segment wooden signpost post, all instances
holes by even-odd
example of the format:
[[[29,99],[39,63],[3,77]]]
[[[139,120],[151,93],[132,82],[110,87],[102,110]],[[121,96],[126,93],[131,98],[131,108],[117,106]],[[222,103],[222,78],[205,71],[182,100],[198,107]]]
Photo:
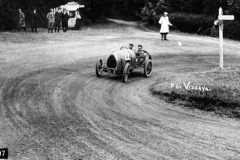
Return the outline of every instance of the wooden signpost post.
[[[234,20],[234,16],[232,15],[223,15],[223,11],[221,7],[219,9],[218,23],[219,27],[219,36],[220,52],[220,68],[223,69],[223,26],[224,28],[223,20]]]

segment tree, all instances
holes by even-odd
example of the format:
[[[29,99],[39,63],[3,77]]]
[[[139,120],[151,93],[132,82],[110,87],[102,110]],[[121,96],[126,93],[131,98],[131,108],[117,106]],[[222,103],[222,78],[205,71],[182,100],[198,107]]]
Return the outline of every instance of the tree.
[[[155,0],[149,1],[151,0],[145,0],[145,5],[142,10],[142,16],[144,21],[148,21],[150,24],[155,23],[156,23],[156,20],[160,18],[160,15],[164,12],[169,10],[166,2],[164,1],[166,0]]]

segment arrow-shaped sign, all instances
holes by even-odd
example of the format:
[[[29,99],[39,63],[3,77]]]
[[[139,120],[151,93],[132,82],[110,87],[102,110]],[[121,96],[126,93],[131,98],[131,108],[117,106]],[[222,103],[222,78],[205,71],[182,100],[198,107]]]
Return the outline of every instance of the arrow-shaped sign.
[[[232,15],[219,15],[218,18],[220,20],[234,20],[234,16]]]

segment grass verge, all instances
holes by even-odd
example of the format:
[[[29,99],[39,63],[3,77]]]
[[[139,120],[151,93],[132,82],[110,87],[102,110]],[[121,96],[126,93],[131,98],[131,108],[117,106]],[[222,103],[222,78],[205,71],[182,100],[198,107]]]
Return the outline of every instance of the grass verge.
[[[227,68],[229,69],[221,70],[217,69],[205,72],[197,73],[191,73],[180,76],[178,75],[171,77],[170,82],[168,78],[163,79],[159,79],[151,88],[152,93],[156,95],[168,102],[177,104],[182,105],[186,107],[195,108],[206,111],[214,112],[219,115],[225,115],[232,118],[240,118],[240,81],[239,83],[240,75],[240,69]]]

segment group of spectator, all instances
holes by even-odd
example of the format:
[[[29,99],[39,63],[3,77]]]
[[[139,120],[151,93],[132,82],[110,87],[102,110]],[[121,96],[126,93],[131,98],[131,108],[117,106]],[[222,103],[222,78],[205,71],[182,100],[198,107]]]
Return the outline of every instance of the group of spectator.
[[[58,8],[57,12],[54,15],[53,9],[50,9],[50,11],[47,15],[48,25],[48,33],[53,33],[54,28],[56,33],[58,31],[60,31],[60,28],[62,22],[62,26],[63,32],[67,32],[68,28],[68,22],[69,18],[68,11],[65,9],[63,9],[63,13],[61,8]],[[160,18],[159,23],[161,26],[160,32],[162,41],[163,40],[169,40],[167,39],[167,35],[169,32],[169,26],[172,26],[167,15],[169,14],[166,12],[164,12],[164,15]],[[36,9],[34,9],[31,15],[31,31],[33,32],[37,32],[38,22],[39,22],[39,18],[37,14]],[[18,9],[19,13],[19,22],[18,27],[19,31],[22,27],[25,32],[26,30],[25,16],[24,13],[20,10],[22,9]],[[78,29],[80,27],[79,24],[80,15],[76,15],[77,20],[76,21],[76,25]]]
[[[52,33],[54,28],[55,28],[55,32],[57,31],[59,32],[60,30],[61,21],[62,23],[63,32],[66,32],[68,28],[68,24],[69,16],[66,9],[63,9],[63,13],[61,9],[62,8],[58,8],[58,10],[54,15],[53,9],[50,9],[50,11],[47,15],[48,23],[48,33]]]
[[[32,9],[34,10],[31,12],[31,30],[32,32],[36,32],[37,34],[37,29],[39,21],[39,17],[36,11],[36,9]],[[25,14],[20,10],[22,9],[18,9],[19,13],[19,17],[18,28],[17,26],[18,30],[19,32],[22,28],[26,33],[26,29]]]
[[[37,32],[37,28],[39,20],[39,18],[36,12],[36,10],[35,8],[31,14],[31,31],[33,32]],[[21,28],[22,29],[26,32],[26,28],[25,15],[21,10],[22,9],[18,9],[19,13],[19,17],[18,28],[19,32]]]
[[[55,30],[55,32],[59,32],[60,31],[61,23],[62,25],[63,32],[67,32],[68,28],[68,22],[69,18],[68,11],[65,9],[64,8],[62,12],[62,9],[60,8],[59,7],[56,13],[54,13],[53,9],[50,9],[50,11],[47,15],[46,17],[48,21],[48,33],[53,33],[53,30]],[[31,14],[31,31],[37,33],[37,30],[39,22],[40,21],[36,9],[34,9]],[[18,28],[19,32],[22,28],[26,33],[26,29],[25,14],[20,10],[22,9],[18,9],[19,13],[19,17]],[[79,23],[79,19],[82,17],[77,17],[77,23]],[[80,25],[78,24],[77,24],[79,29]]]

